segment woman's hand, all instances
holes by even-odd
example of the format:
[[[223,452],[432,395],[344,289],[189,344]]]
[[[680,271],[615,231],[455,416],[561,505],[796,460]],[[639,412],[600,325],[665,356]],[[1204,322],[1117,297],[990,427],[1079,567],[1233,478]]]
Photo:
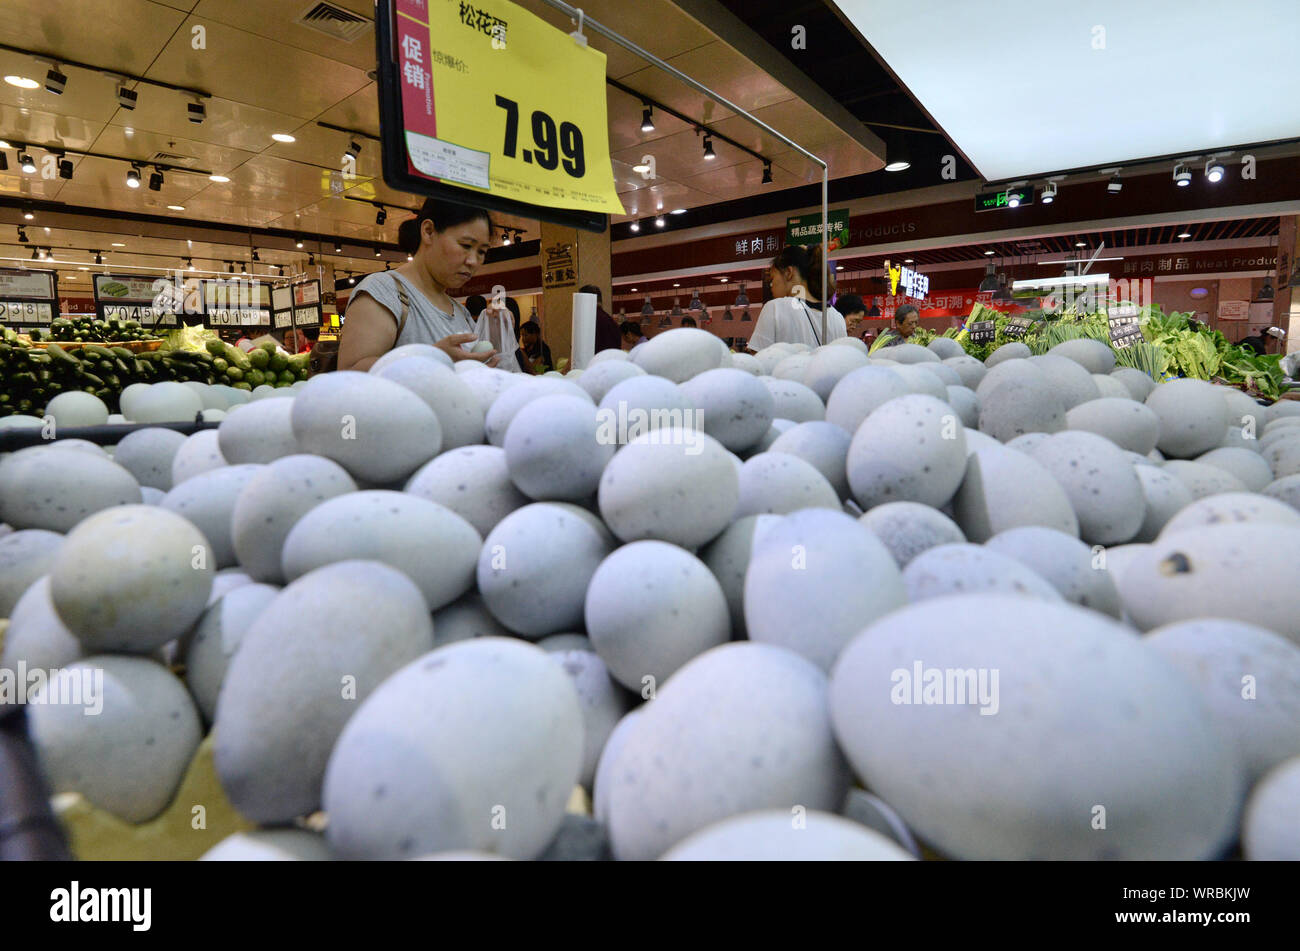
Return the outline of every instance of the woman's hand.
[[[433,345],[448,354],[453,361],[471,360],[484,363],[488,366],[495,366],[499,360],[499,356],[495,350],[480,352],[468,352],[463,349],[463,345],[477,341],[478,337],[473,333],[451,335],[443,338]]]

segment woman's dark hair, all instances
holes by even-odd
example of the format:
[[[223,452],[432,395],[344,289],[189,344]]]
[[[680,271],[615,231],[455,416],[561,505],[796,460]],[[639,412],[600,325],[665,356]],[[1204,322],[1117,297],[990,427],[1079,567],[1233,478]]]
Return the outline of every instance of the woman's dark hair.
[[[519,328],[522,320],[520,307],[515,299],[508,296],[505,300],[505,305],[512,315],[515,329]]]
[[[433,222],[436,231],[443,232],[452,227],[481,220],[487,223],[490,233],[494,226],[488,211],[482,208],[430,197],[426,199],[417,217],[403,221],[398,230],[398,242],[401,250],[409,254],[414,254],[420,246],[420,234],[423,221],[428,220]]]
[[[798,271],[810,296],[817,301],[825,301],[827,292],[834,294],[835,282],[833,271],[829,274],[829,288],[822,288],[822,253],[820,245],[805,246],[795,245],[786,245],[773,259],[772,266],[780,270],[791,267]]]
[[[623,322],[620,326],[621,336],[634,336],[638,338],[642,335],[642,329],[640,324],[634,321],[629,320]]]
[[[535,321],[530,320],[522,324],[521,329],[520,327],[521,332],[527,332],[534,333],[540,336],[541,334],[541,329],[539,324]]]
[[[901,326],[906,319],[913,313],[917,314],[919,319],[919,309],[916,305],[906,304],[897,309],[894,318],[895,323]]]
[[[847,294],[838,298],[835,303],[836,308],[841,314],[846,316],[860,312],[865,313],[866,309],[865,303],[859,295],[853,294]]]
[[[465,302],[465,307],[473,318],[477,319],[478,317],[487,306],[487,300],[481,295],[474,295],[467,298]]]

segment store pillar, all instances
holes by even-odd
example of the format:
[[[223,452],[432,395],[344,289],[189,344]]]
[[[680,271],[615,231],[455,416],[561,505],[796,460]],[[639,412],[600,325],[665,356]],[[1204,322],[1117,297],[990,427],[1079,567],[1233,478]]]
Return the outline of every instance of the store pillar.
[[[599,234],[560,226],[543,222],[541,233],[541,255],[543,292],[541,321],[544,339],[556,360],[572,360],[572,297],[581,287],[590,284],[601,289],[605,310],[610,311],[612,296],[611,249],[609,230]]]
[[[1280,219],[1278,246],[1278,266],[1273,281],[1275,287],[1273,325],[1281,327],[1287,331],[1285,351],[1289,353],[1300,350],[1300,292],[1300,288],[1292,288],[1288,286],[1297,265],[1297,254],[1300,250],[1300,217],[1283,215]]]

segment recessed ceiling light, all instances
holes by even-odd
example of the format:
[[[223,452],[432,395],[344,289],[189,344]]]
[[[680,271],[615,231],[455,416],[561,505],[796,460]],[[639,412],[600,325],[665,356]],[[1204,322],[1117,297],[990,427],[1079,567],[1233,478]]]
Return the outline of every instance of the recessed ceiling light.
[[[214,174],[209,176],[210,180],[217,183],[226,183],[230,181],[230,180],[227,176]]]
[[[674,283],[672,286],[676,288],[681,286],[680,285],[679,283]]]
[[[670,213],[673,215],[681,215],[687,213],[687,209],[683,208],[679,208],[671,211]]]
[[[888,172],[899,172],[910,168],[910,162],[902,160],[891,162],[884,166],[884,170]]]
[[[631,287],[631,292],[636,292],[638,289],[634,287],[632,289]]]
[[[1086,242],[1082,241],[1075,242],[1075,248],[1082,248],[1086,247]]]
[[[88,271],[90,268],[87,266],[80,266],[77,270],[84,271]]]
[[[725,277],[723,277],[719,280],[724,283],[729,282],[729,278]]]
[[[904,264],[909,264],[913,263],[913,259],[907,258],[909,259],[904,259]]]
[[[38,81],[25,77],[17,75],[8,75],[4,77],[5,82],[16,87],[24,89],[35,89],[41,85]]]
[[[179,211],[184,211],[186,207],[179,205],[168,205],[168,210]]]
[[[275,141],[288,144],[296,141],[295,137],[291,135],[282,133],[274,133],[270,136]]]
[[[995,252],[994,250],[987,250],[984,252],[985,256],[992,256],[996,253]]]
[[[1191,233],[1187,232],[1182,232],[1176,236],[1180,239],[1188,239],[1192,237]]]
[[[845,267],[838,265],[836,267],[837,272],[838,271],[843,271]]]
[[[126,247],[125,243],[112,242],[110,246],[117,247]]]

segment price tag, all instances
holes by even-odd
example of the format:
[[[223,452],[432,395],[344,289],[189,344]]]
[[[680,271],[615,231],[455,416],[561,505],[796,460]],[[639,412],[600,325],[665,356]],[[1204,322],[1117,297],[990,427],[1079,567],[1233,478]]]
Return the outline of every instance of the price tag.
[[[1117,349],[1126,349],[1134,343],[1144,340],[1135,307],[1131,314],[1123,311],[1114,311],[1108,316],[1109,334],[1112,346]]]
[[[534,206],[604,214],[625,212],[617,194],[609,152],[604,53],[584,45],[509,0],[389,0],[395,7],[392,38],[401,108],[401,130],[407,176]]]
[[[996,337],[996,325],[994,321],[978,321],[971,324],[968,329],[968,334],[969,338],[972,343],[986,343],[993,342]]]
[[[1004,328],[1004,332],[1006,336],[1013,339],[1017,339],[1024,336],[1033,326],[1033,319],[1022,316],[1012,317]]]

